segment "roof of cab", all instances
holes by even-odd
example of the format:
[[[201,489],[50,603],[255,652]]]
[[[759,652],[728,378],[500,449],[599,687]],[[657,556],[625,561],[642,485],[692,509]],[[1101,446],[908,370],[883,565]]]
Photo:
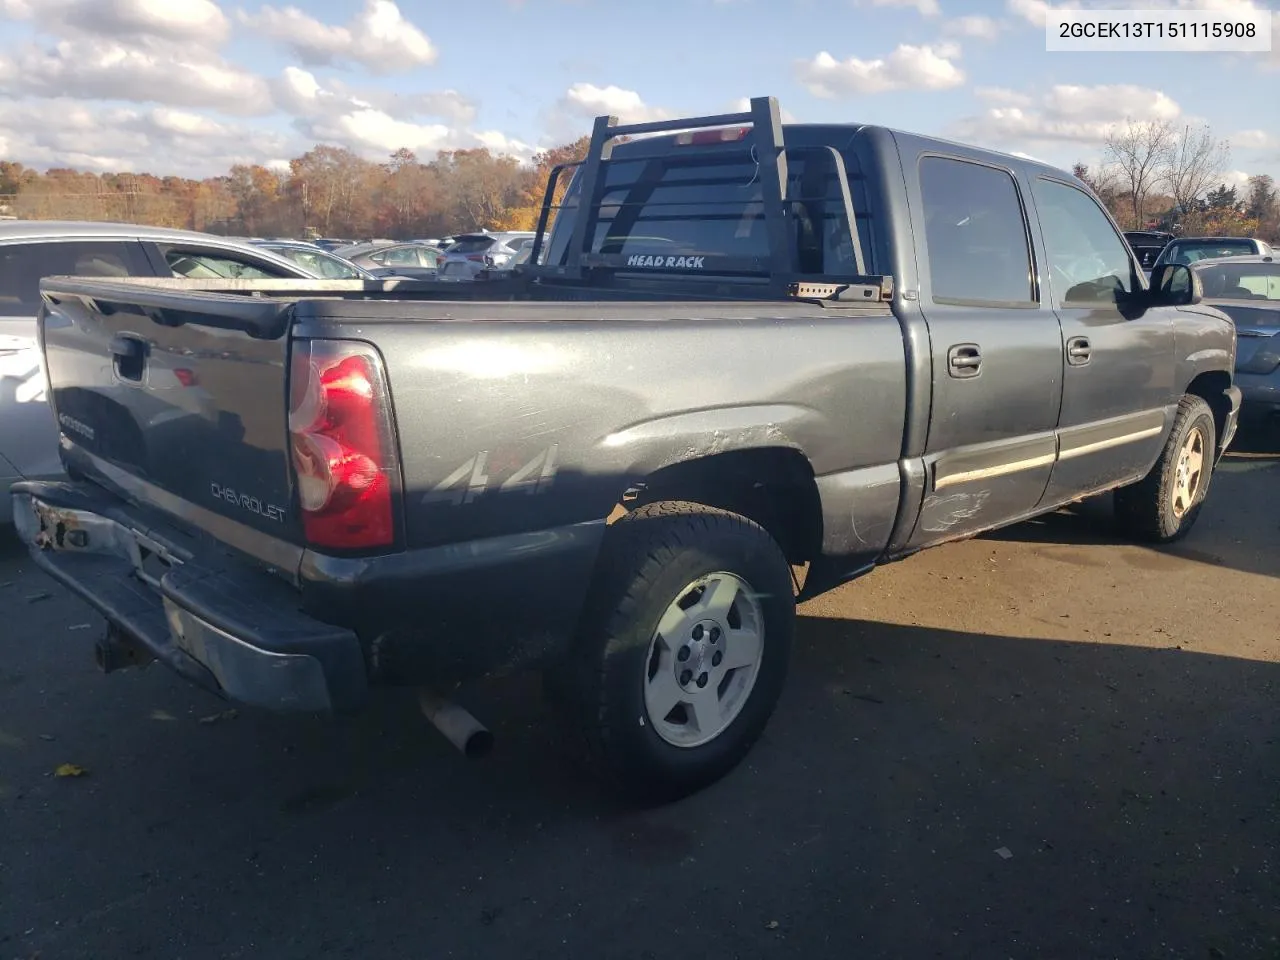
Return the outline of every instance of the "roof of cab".
[[[998,151],[958,141],[876,125],[852,123],[793,123],[782,125],[784,140],[791,136],[802,141],[810,138],[818,140],[828,139],[839,134],[846,134],[850,137],[862,131],[880,131],[891,136],[900,143],[904,139],[910,139],[976,159],[985,159],[1007,167],[1019,167],[1049,174],[1058,179],[1064,179],[1083,187],[1088,187],[1070,172],[1031,157]],[[665,140],[673,147],[677,132],[651,135],[642,135],[616,145],[614,149],[625,154],[630,144]]]

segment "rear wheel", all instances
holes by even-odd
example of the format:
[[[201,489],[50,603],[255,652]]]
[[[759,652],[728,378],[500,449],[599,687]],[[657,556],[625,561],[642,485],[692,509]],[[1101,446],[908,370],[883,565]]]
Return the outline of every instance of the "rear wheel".
[[[780,694],[787,671],[795,608],[790,569],[777,544],[760,526],[741,516],[694,503],[662,502],[644,506],[613,523],[590,598],[569,662],[553,668],[549,686],[580,728],[591,761],[608,785],[639,800],[673,800],[719,779],[738,763],[763,731]]]
[[[1186,395],[1180,402],[1174,425],[1160,458],[1147,476],[1137,483],[1116,491],[1115,498],[1116,517],[1123,530],[1135,538],[1158,543],[1172,542],[1186,535],[1194,524],[1208,491],[1216,455],[1216,429],[1212,411],[1206,401],[1198,396]]]

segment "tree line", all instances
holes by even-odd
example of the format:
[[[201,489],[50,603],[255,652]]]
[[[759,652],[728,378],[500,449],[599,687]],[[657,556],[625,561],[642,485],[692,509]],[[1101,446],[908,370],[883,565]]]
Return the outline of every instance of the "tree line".
[[[483,148],[442,152],[426,163],[408,149],[397,150],[383,164],[370,161],[345,148],[320,144],[289,162],[287,172],[258,165],[236,165],[225,175],[198,180],[142,174],[92,174],[58,167],[42,173],[11,161],[0,161],[0,213],[31,219],[114,220],[243,236],[429,238],[475,229],[533,229],[553,167],[585,157],[589,138],[539,153],[529,165]],[[1128,122],[1105,138],[1103,163],[1095,168],[1077,163],[1073,172],[1092,187],[1124,229],[1160,229],[1184,235],[1245,235],[1280,240],[1280,213],[1275,182],[1267,175],[1252,176],[1243,192],[1222,182],[1229,163],[1229,145],[1208,128],[1160,122]]]
[[[372,162],[345,148],[320,144],[290,162],[286,172],[259,165],[236,165],[225,175],[198,180],[142,174],[96,174],[61,168],[40,172],[11,161],[0,161],[0,213],[27,219],[113,220],[239,236],[431,238],[473,229],[534,229],[552,168],[585,157],[589,138],[539,153],[530,165],[482,148],[442,152],[425,164],[411,150],[399,149],[384,163]]]
[[[1265,174],[1251,175],[1243,191],[1222,181],[1230,162],[1230,143],[1215,137],[1210,126],[1178,125],[1172,121],[1128,122],[1109,133],[1104,142],[1103,163],[1094,170],[1079,162],[1072,171],[1089,185],[1126,230],[1158,229],[1181,235],[1220,236],[1255,236],[1270,240],[1280,239],[1280,210],[1274,178]]]

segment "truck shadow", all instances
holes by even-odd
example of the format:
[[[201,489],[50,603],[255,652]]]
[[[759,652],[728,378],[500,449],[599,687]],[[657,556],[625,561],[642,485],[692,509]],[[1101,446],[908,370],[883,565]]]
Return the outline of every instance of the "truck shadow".
[[[406,945],[435,956],[761,956],[783,936],[792,955],[825,956],[852,942],[864,957],[952,956],[1135,956],[1146,945],[1180,956],[1259,956],[1280,932],[1275,916],[1276,797],[1280,795],[1280,668],[1277,664],[1125,644],[1046,640],[802,616],[788,689],[766,734],[744,764],[724,781],[680,803],[654,810],[631,810],[603,797],[576,770],[528,676],[492,683],[468,701],[496,732],[498,747],[487,762],[466,762],[432,734],[405,697],[389,696],[361,717],[336,722],[245,714],[203,726],[194,719],[220,708],[161,671],[100,681],[69,715],[54,692],[35,727],[57,736],[55,756],[72,757],[93,771],[84,785],[35,777],[21,800],[0,798],[6,829],[24,838],[59,824],[34,857],[10,858],[11,907],[38,935],[13,944],[76,958],[183,943],[193,959],[261,950],[275,958],[403,953]],[[193,934],[185,902],[236,922]],[[700,915],[691,921],[686,896],[670,896],[673,877],[698,897]]]

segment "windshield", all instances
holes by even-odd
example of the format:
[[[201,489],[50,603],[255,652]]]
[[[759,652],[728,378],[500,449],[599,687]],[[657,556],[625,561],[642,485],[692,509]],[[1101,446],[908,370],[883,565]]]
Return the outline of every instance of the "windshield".
[[[770,255],[759,170],[748,151],[740,149],[697,150],[682,156],[680,146],[673,146],[670,153],[628,160],[624,156],[604,164],[602,197],[589,247],[591,254],[707,256],[737,259],[766,258]],[[790,147],[787,152],[790,197],[788,231],[793,269],[802,274],[855,274],[856,264],[834,163],[829,153]],[[574,177],[554,226],[545,263],[565,264],[573,221],[579,210],[581,176]],[[855,210],[865,209],[859,201],[861,184],[849,170]],[[861,237],[863,248],[868,250],[868,237]]]
[[[1254,241],[1242,238],[1206,241],[1199,240],[1179,241],[1172,241],[1161,256],[1161,262],[1181,264],[1190,264],[1200,260],[1253,254],[1257,252]]]
[[[342,259],[317,249],[313,250],[286,246],[267,246],[266,249],[291,260],[317,276],[329,279],[359,279],[362,275],[359,271]]]
[[[1280,263],[1224,263],[1200,268],[1198,272],[1203,284],[1205,297],[1213,299],[1268,301],[1275,302],[1280,301]]]

